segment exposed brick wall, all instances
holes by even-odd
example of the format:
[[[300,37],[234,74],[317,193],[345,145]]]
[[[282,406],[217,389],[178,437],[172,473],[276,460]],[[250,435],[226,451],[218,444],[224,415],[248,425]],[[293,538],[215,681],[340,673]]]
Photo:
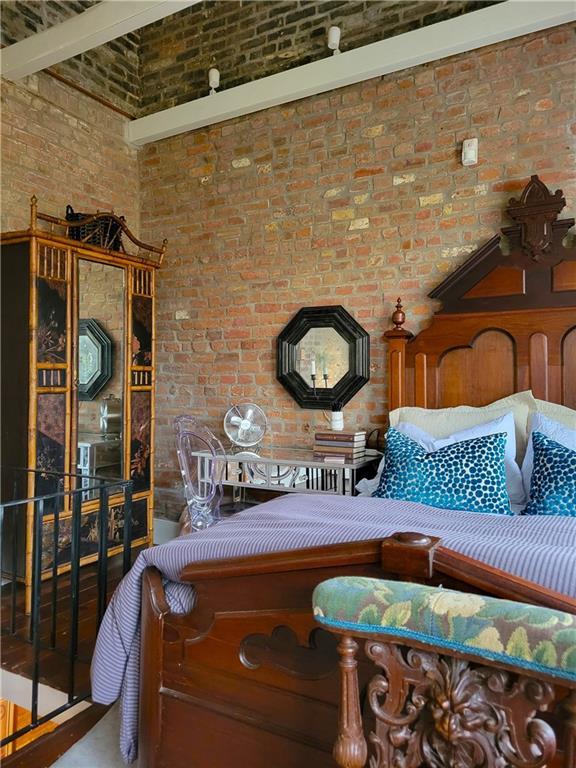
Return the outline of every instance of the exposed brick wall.
[[[504,211],[508,198],[523,188],[531,173],[538,172],[549,186],[563,188],[570,205],[565,216],[573,214],[576,201],[574,80],[576,75],[575,27],[568,25],[282,106],[149,145],[140,153],[144,238],[169,237],[169,251],[163,267],[158,271],[156,476],[159,487],[179,487],[171,422],[181,412],[198,413],[219,432],[222,417],[232,401],[245,398],[261,404],[268,414],[274,443],[311,445],[314,428],[323,422],[321,412],[300,409],[275,378],[275,340],[280,330],[302,305],[343,304],[372,336],[371,380],[344,409],[347,427],[366,427],[384,424],[386,411],[385,345],[381,339],[397,296],[403,296],[410,330],[418,331],[435,309],[426,294],[506,221]],[[480,137],[480,164],[466,169],[458,161],[463,138]]]
[[[129,34],[85,52],[53,67],[54,71],[127,112],[134,115],[138,112],[140,95],[139,58],[140,29]],[[4,45],[9,45],[57,24],[84,11],[95,4],[94,0],[48,0],[16,0],[2,0],[1,8],[2,22],[0,41]]]
[[[27,228],[29,224],[29,201],[32,194],[38,196],[39,210],[64,217],[66,204],[71,203],[77,211],[111,210],[125,215],[128,226],[137,235],[139,228],[139,182],[136,150],[125,143],[123,135],[125,118],[45,74],[40,73],[19,84],[2,81],[2,164],[1,187],[2,200],[1,223],[3,231]]]
[[[323,58],[330,54],[326,42],[328,28],[332,25],[340,26],[342,31],[341,50],[346,51],[494,4],[494,0],[405,0],[401,2],[376,0],[345,0],[326,2],[315,0],[281,1],[259,0],[240,3],[235,0],[217,0],[193,6],[142,29],[141,55],[142,111],[146,114],[204,96],[208,93],[207,74],[209,67],[217,65],[221,74],[221,89],[225,89]]]

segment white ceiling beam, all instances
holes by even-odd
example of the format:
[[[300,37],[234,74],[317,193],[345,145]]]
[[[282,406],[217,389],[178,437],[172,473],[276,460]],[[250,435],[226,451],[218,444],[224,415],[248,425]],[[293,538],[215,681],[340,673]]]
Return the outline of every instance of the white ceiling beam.
[[[133,144],[141,145],[275,106],[467,51],[576,20],[576,6],[573,0],[508,0],[505,2],[334,56],[251,82],[134,120],[126,125],[126,140]]]
[[[4,78],[15,81],[68,59],[200,2],[201,0],[102,0],[98,4],[79,14],[9,46],[0,51],[0,72]]]

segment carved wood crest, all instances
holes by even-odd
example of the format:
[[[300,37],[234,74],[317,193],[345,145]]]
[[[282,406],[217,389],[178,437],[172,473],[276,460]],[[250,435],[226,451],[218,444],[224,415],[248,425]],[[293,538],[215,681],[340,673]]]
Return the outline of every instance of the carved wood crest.
[[[551,256],[553,251],[553,230],[552,225],[557,219],[559,214],[566,204],[562,191],[557,189],[553,195],[537,175],[533,175],[524,190],[519,200],[511,197],[507,211],[510,217],[520,225],[520,247],[525,252],[535,261],[543,260]]]
[[[454,272],[429,294],[430,298],[439,299],[442,303],[441,313],[452,313],[576,306],[576,248],[565,247],[564,242],[569,229],[574,225],[574,219],[558,219],[559,214],[566,204],[562,191],[551,192],[537,176],[533,175],[518,199],[511,197],[506,211],[515,224],[501,229],[508,242],[507,252],[503,252],[501,235],[497,234],[480,247]]]
[[[372,679],[368,687],[368,700],[375,719],[375,729],[370,736],[374,754],[369,763],[370,768],[503,768],[511,766],[526,766],[544,768],[553,757],[557,748],[554,730],[536,715],[552,707],[555,695],[552,685],[533,678],[430,652],[367,640],[365,647],[366,654],[384,672]]]

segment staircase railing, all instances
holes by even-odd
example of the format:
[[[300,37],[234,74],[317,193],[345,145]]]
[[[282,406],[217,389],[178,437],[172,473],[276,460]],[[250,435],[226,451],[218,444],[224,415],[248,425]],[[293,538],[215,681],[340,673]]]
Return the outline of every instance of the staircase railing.
[[[17,673],[31,680],[30,723],[2,739],[1,748],[87,699],[90,694],[89,686],[80,686],[77,679],[78,661],[89,663],[98,628],[107,605],[110,552],[112,548],[120,559],[122,576],[130,569],[132,556],[132,482],[91,476],[32,470],[9,470],[3,469],[4,500],[8,486],[16,489],[28,486],[23,479],[32,473],[43,478],[43,483],[55,488],[53,492],[0,502],[0,525],[1,539],[0,570],[2,578],[2,635],[16,644],[21,641],[26,651],[31,651],[31,662]],[[58,660],[60,671],[57,684],[52,683],[49,675],[43,675],[43,681],[66,694],[67,702],[49,712],[39,713],[39,691],[42,661]],[[90,616],[83,618],[82,655],[79,650],[81,560],[87,560],[86,543],[92,551],[88,557],[95,568],[95,604]],[[121,542],[110,537],[109,498],[114,495],[114,507],[123,504],[124,518]],[[83,504],[88,499],[93,499],[97,506],[90,508],[92,522],[87,534]],[[25,562],[31,545],[31,578]],[[7,473],[12,473],[14,482],[7,481]]]

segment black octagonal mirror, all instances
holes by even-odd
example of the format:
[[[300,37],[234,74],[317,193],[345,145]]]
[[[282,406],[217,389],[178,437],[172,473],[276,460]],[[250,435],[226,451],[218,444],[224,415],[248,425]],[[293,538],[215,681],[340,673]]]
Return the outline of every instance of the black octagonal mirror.
[[[362,387],[369,379],[369,335],[355,319],[341,306],[303,307],[282,331],[277,340],[277,378],[302,408],[330,410],[334,403],[346,404]]]
[[[79,400],[93,400],[110,379],[112,375],[112,340],[95,319],[79,319],[78,357],[78,394]]]

